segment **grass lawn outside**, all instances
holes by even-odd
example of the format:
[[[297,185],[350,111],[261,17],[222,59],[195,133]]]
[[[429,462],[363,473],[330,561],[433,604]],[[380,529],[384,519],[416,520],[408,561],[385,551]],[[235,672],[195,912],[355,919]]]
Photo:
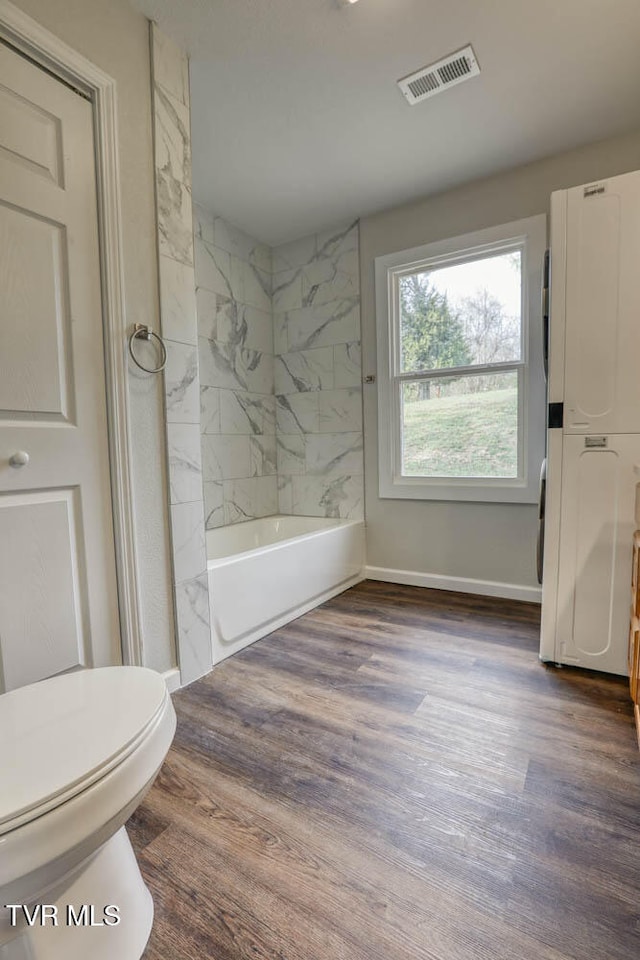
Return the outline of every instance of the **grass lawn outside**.
[[[517,450],[517,387],[510,385],[506,388],[483,392],[431,398],[426,400],[405,400],[403,421],[403,475],[433,477],[477,477],[514,478],[518,473]]]

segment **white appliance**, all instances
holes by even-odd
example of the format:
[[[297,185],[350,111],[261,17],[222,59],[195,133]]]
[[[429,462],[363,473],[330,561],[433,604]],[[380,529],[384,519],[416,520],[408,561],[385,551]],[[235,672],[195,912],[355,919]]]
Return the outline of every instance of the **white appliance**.
[[[546,481],[541,482],[540,534],[543,550],[541,660],[619,674],[626,674],[632,542],[636,521],[636,498],[640,475],[640,172],[636,172],[554,193],[551,199],[550,317],[545,326],[548,339],[548,419]]]

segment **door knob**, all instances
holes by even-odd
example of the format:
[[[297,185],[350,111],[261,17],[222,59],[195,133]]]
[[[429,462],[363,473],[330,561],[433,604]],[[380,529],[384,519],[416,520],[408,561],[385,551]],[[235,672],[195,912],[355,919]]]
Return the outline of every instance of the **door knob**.
[[[20,450],[14,453],[9,459],[9,465],[14,468],[20,468],[27,465],[29,463],[30,457],[26,451]]]

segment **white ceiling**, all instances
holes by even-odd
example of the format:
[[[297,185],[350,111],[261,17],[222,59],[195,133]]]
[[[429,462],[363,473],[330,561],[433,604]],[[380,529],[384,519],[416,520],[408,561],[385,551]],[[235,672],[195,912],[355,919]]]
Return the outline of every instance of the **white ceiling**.
[[[363,0],[349,7],[336,0],[131,0],[191,53],[194,198],[264,242],[275,244],[578,145],[640,127],[640,3],[636,0]],[[480,76],[410,108],[394,81],[470,42],[482,69]]]

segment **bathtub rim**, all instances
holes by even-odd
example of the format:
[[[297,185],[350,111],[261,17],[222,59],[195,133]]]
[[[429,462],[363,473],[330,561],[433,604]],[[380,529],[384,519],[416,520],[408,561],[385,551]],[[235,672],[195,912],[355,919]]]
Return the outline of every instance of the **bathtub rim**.
[[[301,542],[307,539],[321,537],[338,530],[346,529],[350,527],[361,526],[364,531],[365,525],[364,519],[335,518],[300,516],[285,514],[272,514],[262,518],[252,518],[249,522],[283,517],[297,519],[332,520],[331,525],[318,529],[283,538],[274,542],[257,547],[253,547],[213,559],[207,554],[207,571],[238,562],[250,556],[256,556],[280,549],[285,545]],[[221,527],[206,531],[206,544],[208,548],[208,535],[213,533]],[[230,524],[225,527],[233,527],[237,524]]]

